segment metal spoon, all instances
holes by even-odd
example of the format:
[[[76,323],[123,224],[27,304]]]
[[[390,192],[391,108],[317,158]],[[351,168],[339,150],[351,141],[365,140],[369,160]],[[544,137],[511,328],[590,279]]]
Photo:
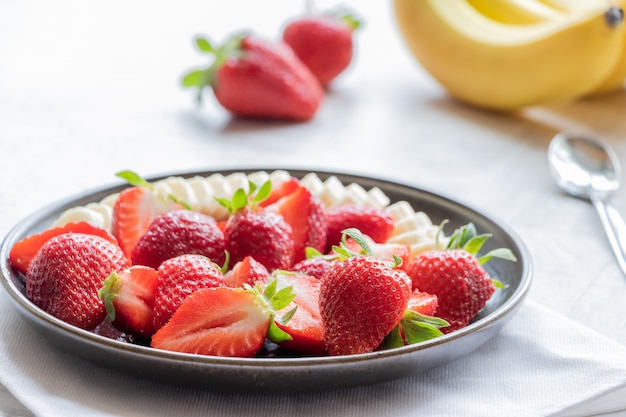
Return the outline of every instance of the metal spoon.
[[[620,187],[620,166],[618,158],[609,145],[598,139],[586,136],[563,132],[556,135],[551,142],[548,151],[548,158],[552,174],[561,189],[574,196],[591,201],[598,213],[622,272],[626,275],[626,225],[623,219],[610,203],[608,198]]]

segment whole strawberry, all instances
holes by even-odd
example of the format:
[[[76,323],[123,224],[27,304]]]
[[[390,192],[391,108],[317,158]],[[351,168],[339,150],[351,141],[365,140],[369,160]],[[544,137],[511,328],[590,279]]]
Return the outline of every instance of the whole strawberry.
[[[41,248],[31,262],[26,275],[26,295],[35,304],[45,311],[65,322],[87,330],[92,330],[103,321],[106,315],[106,310],[98,295],[98,291],[106,277],[112,272],[125,269],[128,265],[125,255],[118,246],[103,238],[95,235],[76,233],[66,233],[51,238]]]
[[[214,56],[214,62],[208,69],[192,71],[184,76],[182,83],[184,87],[197,87],[200,91],[205,87],[212,88],[217,100],[225,109],[238,116],[258,118],[283,119],[299,121],[306,121],[314,116],[322,101],[324,93],[315,77],[286,44],[267,41],[253,35],[233,36],[219,48],[215,48],[204,38],[197,39],[196,43],[200,50]]]
[[[154,304],[154,329],[158,330],[169,321],[172,315],[189,295],[201,289],[227,286],[222,272],[214,263],[204,256],[191,254],[178,256],[167,260],[161,264],[157,271],[157,286]]]
[[[283,41],[289,45],[298,57],[311,71],[319,81],[322,86],[326,86],[349,66],[353,57],[353,32],[360,26],[360,22],[349,13],[336,13],[325,15],[312,15],[300,18],[288,24],[283,33]]]
[[[204,255],[219,265],[223,265],[225,260],[225,246],[223,234],[213,217],[189,210],[176,210],[160,215],[154,219],[145,233],[136,244],[132,252],[131,260],[133,264],[145,265],[157,269],[162,262],[173,257],[186,254],[195,254]]]
[[[446,250],[434,250],[426,252],[416,257],[406,268],[407,274],[411,277],[413,289],[429,293],[437,296],[438,306],[435,315],[447,321],[449,326],[441,329],[445,334],[467,326],[486,304],[500,284],[492,279],[482,265],[493,257],[497,257],[514,261],[516,257],[507,249],[497,249],[479,258],[475,256],[489,235],[477,235],[473,225],[469,224],[454,232]]]
[[[319,298],[321,314],[326,333],[326,348],[331,355],[344,355],[371,352],[379,346],[383,340],[400,322],[407,307],[411,294],[411,280],[402,270],[392,268],[388,263],[371,256],[356,256],[335,263],[327,273],[322,277]]]
[[[229,210],[230,216],[225,226],[224,232],[226,249],[230,255],[230,260],[233,265],[247,257],[252,257],[264,266],[270,272],[276,269],[288,269],[294,263],[295,253],[295,247],[292,228],[280,214],[259,206],[271,193],[272,186],[270,180],[258,187],[250,182],[248,191],[242,188],[237,189],[230,200],[223,198],[217,198],[220,203]]]

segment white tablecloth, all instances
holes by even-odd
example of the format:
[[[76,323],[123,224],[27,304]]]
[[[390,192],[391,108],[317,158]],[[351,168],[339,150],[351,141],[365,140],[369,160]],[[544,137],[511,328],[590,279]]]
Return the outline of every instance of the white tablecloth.
[[[180,388],[135,379],[79,361],[51,347],[13,312],[6,294],[0,292],[0,380],[41,416],[72,415],[169,415],[180,405],[183,415],[263,415],[307,415],[321,409],[335,415],[438,415],[452,415],[459,410],[468,410],[465,415],[552,415],[568,408],[569,415],[591,415],[613,398],[616,409],[626,409],[625,397],[615,390],[626,386],[626,279],[620,272],[591,205],[558,192],[550,177],[545,154],[550,138],[562,129],[576,129],[603,136],[626,162],[626,93],[574,103],[533,108],[516,115],[495,114],[470,108],[453,101],[409,56],[394,26],[390,2],[345,2],[363,15],[366,24],[358,34],[355,64],[333,85],[314,121],[298,124],[232,119],[207,95],[204,108],[195,108],[192,92],[181,90],[177,83],[182,72],[206,60],[193,49],[192,38],[201,32],[218,41],[239,28],[250,28],[267,37],[277,37],[285,20],[301,12],[302,4],[284,0],[253,2],[248,0],[159,2],[6,0],[0,3],[0,167],[0,236],[4,236],[16,222],[46,204],[113,181],[114,172],[130,168],[145,176],[174,171],[256,166],[334,170],[379,176],[442,192],[502,219],[522,237],[534,260],[534,280],[528,302],[500,335],[467,357],[423,375],[386,384],[331,393],[294,396],[235,395]],[[620,191],[613,200],[619,211],[626,214],[626,193]],[[596,397],[604,398],[586,409],[579,402]]]

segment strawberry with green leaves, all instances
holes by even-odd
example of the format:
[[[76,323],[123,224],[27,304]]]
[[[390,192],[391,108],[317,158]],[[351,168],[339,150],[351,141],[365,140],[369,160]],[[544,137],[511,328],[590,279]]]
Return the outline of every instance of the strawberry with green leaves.
[[[421,333],[416,337],[407,339],[413,343],[442,335],[438,328],[446,324],[441,320],[435,320],[414,312],[408,308],[412,295],[411,279],[397,264],[384,261],[373,256],[367,240],[357,229],[349,229],[344,232],[344,243],[348,236],[361,245],[367,255],[355,254],[344,246],[334,250],[340,254],[345,254],[347,258],[334,263],[328,272],[322,278],[319,298],[320,310],[326,334],[326,347],[330,355],[347,355],[372,352],[380,347],[396,347],[404,344],[403,339],[391,336],[401,334],[400,326],[407,328],[406,332],[410,334],[413,327],[428,327],[428,334]],[[389,336],[393,340],[385,341]]]
[[[150,338],[154,332],[154,306],[158,282],[156,270],[147,266],[135,265],[123,270],[112,272],[104,281],[98,293],[105,306],[107,313],[106,319],[117,329],[123,332]]]
[[[182,83],[184,87],[198,88],[200,99],[203,88],[208,87],[212,89],[217,100],[225,109],[238,116],[257,118],[282,119],[298,121],[305,121],[311,119],[317,111],[323,99],[324,93],[318,81],[287,45],[281,42],[270,42],[251,34],[232,36],[222,46],[215,48],[206,38],[198,38],[195,43],[201,51],[211,55],[213,62],[208,68],[189,72],[183,78]]]
[[[189,295],[201,289],[226,286],[222,270],[206,256],[191,254],[178,256],[164,261],[157,270],[157,287],[154,304],[154,327],[156,331],[168,322],[174,313]]]
[[[98,296],[98,291],[102,286],[104,280],[114,271],[123,270],[129,265],[119,246],[102,237],[90,234],[74,233],[65,233],[54,237],[45,242],[32,261],[26,275],[26,296],[41,309],[65,322],[86,330],[92,330],[104,320],[106,313],[104,305]]]
[[[112,233],[130,262],[132,256],[132,252],[136,244],[147,230],[154,219],[159,215],[169,211],[183,207],[184,203],[172,196],[158,196],[151,184],[132,171],[120,171],[115,175],[126,180],[133,187],[122,190],[114,203],[112,218]]]
[[[260,188],[250,182],[248,192],[242,188],[236,190],[231,200],[221,198],[217,199],[231,214],[225,227],[224,233],[226,249],[230,255],[230,261],[235,264],[249,255],[265,266],[269,272],[278,269],[289,269],[294,262],[295,250],[292,228],[281,215],[275,212],[259,207],[258,203],[266,198],[271,193],[271,182],[267,181]]]
[[[413,289],[423,291],[437,296],[438,301],[437,316],[447,321],[451,325],[442,330],[446,333],[465,327],[482,309],[495,291],[502,284],[492,279],[482,265],[494,257],[514,261],[515,257],[510,250],[503,248],[493,250],[482,256],[477,257],[478,252],[490,235],[486,234],[478,235],[474,225],[470,223],[458,229],[452,234],[445,250],[434,250],[423,253],[413,259],[406,269],[412,281]]]
[[[167,212],[156,217],[151,223],[146,231],[136,243],[131,255],[132,264],[149,266],[157,269],[162,262],[173,257],[186,254],[195,254],[204,255],[219,265],[223,265],[225,261],[225,247],[224,236],[213,217],[194,211],[182,209]]]
[[[289,287],[278,290],[274,280],[261,293],[256,286],[247,289],[226,287],[212,288],[198,291],[186,298],[167,324],[152,336],[152,347],[165,350],[205,355],[232,357],[253,357],[261,350],[267,337],[278,344],[291,337],[277,326],[277,321],[287,322],[293,314],[293,309],[280,318],[276,318],[276,311],[282,310],[292,302],[294,296]]]
[[[337,10],[326,14],[310,14],[290,22],[285,28],[282,37],[284,42],[290,46],[298,57],[311,71],[319,81],[322,86],[326,86],[349,66],[353,57],[353,34],[361,25],[360,21],[349,12],[341,10]]]

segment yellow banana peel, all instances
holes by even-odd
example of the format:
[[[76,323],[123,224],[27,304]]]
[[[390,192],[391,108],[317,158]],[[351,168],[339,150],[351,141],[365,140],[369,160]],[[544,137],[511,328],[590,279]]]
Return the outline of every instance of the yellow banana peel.
[[[489,18],[481,13],[465,0],[394,0],[394,10],[399,29],[409,49],[422,66],[454,96],[460,100],[480,107],[497,110],[513,110],[527,106],[579,98],[590,93],[606,82],[619,65],[626,40],[624,24],[610,24],[606,17],[607,5],[590,6],[584,11],[569,11],[559,18],[543,20],[532,24],[506,24]]]

